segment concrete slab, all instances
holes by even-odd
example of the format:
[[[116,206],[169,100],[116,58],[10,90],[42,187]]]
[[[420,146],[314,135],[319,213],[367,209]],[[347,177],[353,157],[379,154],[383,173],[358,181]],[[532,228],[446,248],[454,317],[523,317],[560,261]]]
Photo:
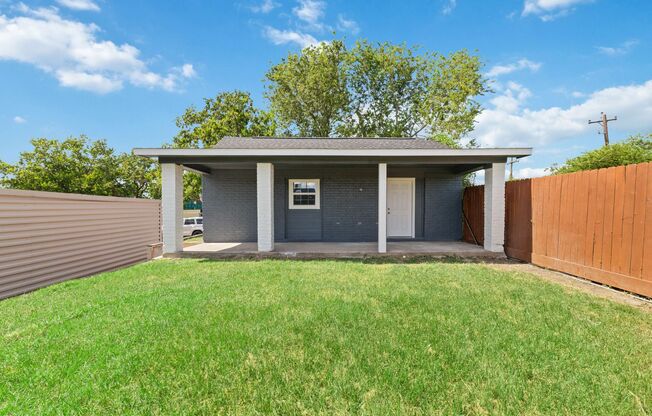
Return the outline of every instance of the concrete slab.
[[[444,257],[450,256],[467,257],[504,258],[504,254],[485,251],[483,247],[459,241],[447,242],[425,241],[396,241],[387,243],[387,253],[378,253],[376,242],[276,242],[274,251],[262,253],[257,251],[256,243],[242,243],[238,242],[226,243],[203,243],[184,248],[184,252],[172,254],[166,257],[232,258],[237,257],[278,258],[357,258],[391,256],[398,257],[414,257],[421,256]]]

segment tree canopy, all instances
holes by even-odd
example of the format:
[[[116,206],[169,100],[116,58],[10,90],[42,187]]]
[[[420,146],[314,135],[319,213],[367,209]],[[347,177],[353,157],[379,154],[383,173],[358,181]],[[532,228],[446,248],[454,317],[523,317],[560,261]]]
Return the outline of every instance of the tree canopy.
[[[623,141],[586,152],[579,156],[569,159],[560,166],[555,166],[551,167],[551,171],[555,174],[561,174],[581,171],[648,162],[652,161],[652,134],[645,135],[634,135]]]
[[[11,164],[0,161],[0,185],[8,188],[111,196],[134,197],[147,197],[158,198],[160,194],[160,183],[156,162],[125,153],[118,154],[103,140],[92,141],[83,135],[79,137],[71,137],[62,141],[42,138],[30,140],[34,150],[22,152],[17,163]]]
[[[437,140],[442,138],[457,143],[461,137],[473,129],[474,119],[482,109],[475,98],[489,91],[480,72],[482,65],[478,57],[461,50],[445,56],[432,52],[419,53],[419,48],[385,43],[373,44],[367,41],[359,41],[349,51],[341,40],[305,48],[299,53],[291,53],[277,65],[272,66],[266,75],[266,96],[284,134],[305,136],[410,137],[421,136]]]
[[[173,147],[198,148],[214,146],[224,136],[263,136],[274,135],[276,128],[275,120],[269,112],[256,108],[249,92],[236,91],[218,93],[215,98],[205,99],[203,108],[198,109],[193,106],[189,107],[176,121],[179,131],[173,139]]]

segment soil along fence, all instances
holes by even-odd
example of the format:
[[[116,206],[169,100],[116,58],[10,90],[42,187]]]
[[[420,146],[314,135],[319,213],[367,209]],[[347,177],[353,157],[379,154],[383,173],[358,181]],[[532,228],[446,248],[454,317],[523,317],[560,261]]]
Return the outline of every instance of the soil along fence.
[[[53,283],[115,269],[149,259],[150,245],[160,241],[160,201],[153,200],[14,190],[0,190],[0,299],[39,288]]]
[[[507,255],[531,262],[537,265],[557,270],[644,295],[652,297],[652,163],[638,164],[506,183],[506,219],[505,246]],[[476,235],[482,234],[482,227],[477,224],[478,209],[482,214],[482,198],[477,204],[478,196],[482,187],[467,188],[464,196],[470,225]],[[473,242],[466,230],[470,228],[465,224],[465,241]]]

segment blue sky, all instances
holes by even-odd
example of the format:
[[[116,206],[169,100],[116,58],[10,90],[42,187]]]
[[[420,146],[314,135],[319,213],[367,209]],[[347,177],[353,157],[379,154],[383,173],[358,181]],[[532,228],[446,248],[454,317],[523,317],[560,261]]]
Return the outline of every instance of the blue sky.
[[[485,64],[484,73],[493,80],[494,94],[481,98],[485,108],[472,135],[484,146],[534,146],[536,155],[516,165],[520,176],[540,175],[543,168],[601,144],[597,126],[587,126],[587,118],[598,118],[601,110],[619,117],[610,127],[611,139],[619,140],[634,132],[652,132],[652,3],[648,0],[504,0],[500,1],[442,0],[387,1],[301,0],[260,0],[159,2],[92,0],[0,1],[0,160],[15,161],[20,151],[29,149],[28,139],[35,137],[63,138],[84,133],[94,139],[103,138],[118,150],[127,151],[134,147],[156,147],[171,140],[176,131],[174,120],[187,107],[224,90],[240,89],[250,91],[259,106],[265,106],[262,79],[267,68],[287,54],[309,44],[342,36],[350,43],[361,37],[374,41],[404,42],[444,54],[463,48],[478,52]]]

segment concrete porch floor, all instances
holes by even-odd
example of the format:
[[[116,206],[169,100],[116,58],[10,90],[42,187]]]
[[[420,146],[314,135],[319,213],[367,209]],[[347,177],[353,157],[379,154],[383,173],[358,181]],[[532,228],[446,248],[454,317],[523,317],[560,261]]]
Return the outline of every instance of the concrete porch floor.
[[[258,252],[256,243],[251,242],[245,243],[202,243],[184,248],[183,252],[166,255],[166,257],[228,258],[233,257],[291,258],[357,258],[383,256],[390,256],[401,257],[405,256],[414,257],[421,256],[444,257],[450,256],[463,257],[503,258],[505,254],[486,251],[480,246],[458,241],[445,242],[431,241],[409,241],[393,242],[389,241],[387,245],[387,253],[377,253],[377,242],[276,242],[274,252]]]

